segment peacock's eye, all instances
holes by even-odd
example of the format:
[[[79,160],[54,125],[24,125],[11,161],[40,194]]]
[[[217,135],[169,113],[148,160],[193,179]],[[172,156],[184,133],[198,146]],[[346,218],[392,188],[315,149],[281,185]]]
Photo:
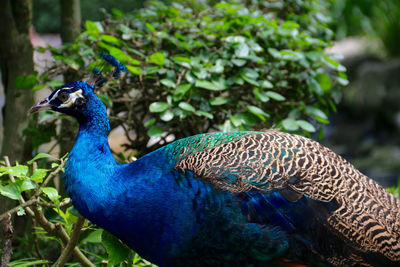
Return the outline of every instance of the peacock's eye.
[[[87,101],[83,98],[77,98],[75,101],[75,106],[80,107],[84,106],[84,105],[86,102]]]
[[[64,102],[69,99],[69,94],[67,92],[63,91],[61,91],[57,96],[57,97],[60,101]]]

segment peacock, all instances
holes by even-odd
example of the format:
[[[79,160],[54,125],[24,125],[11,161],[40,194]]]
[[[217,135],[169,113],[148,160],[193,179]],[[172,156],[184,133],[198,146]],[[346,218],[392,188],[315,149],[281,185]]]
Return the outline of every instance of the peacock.
[[[205,133],[177,140],[128,164],[120,164],[113,157],[107,139],[110,127],[105,106],[95,94],[95,86],[104,82],[101,77],[94,82],[77,81],[60,87],[30,109],[31,113],[48,109],[72,116],[79,122],[79,131],[65,168],[65,186],[75,208],[87,219],[110,232],[146,259],[160,266],[290,266],[296,262],[310,266],[400,266],[400,201],[341,157],[317,142],[298,135],[281,132],[277,130]]]

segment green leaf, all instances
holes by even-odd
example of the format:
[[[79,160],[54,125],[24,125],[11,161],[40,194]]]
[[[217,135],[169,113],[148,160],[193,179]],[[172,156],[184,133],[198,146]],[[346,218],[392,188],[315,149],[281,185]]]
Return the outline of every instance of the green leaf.
[[[175,94],[181,94],[183,95],[190,89],[192,85],[188,83],[184,84],[180,84],[175,91]]]
[[[310,132],[315,132],[316,130],[314,126],[310,123],[304,120],[298,120],[296,121],[299,126],[304,130]]]
[[[239,67],[241,67],[245,65],[247,61],[243,59],[232,59],[231,62],[235,65]]]
[[[29,169],[28,166],[24,165],[16,165],[18,166],[6,167],[0,167],[0,173],[5,174],[10,174],[16,177],[21,178],[26,178],[26,177],[28,174]]]
[[[138,60],[131,57],[132,56],[127,55],[127,59],[130,64],[135,65],[141,65],[141,61]]]
[[[268,88],[270,89],[274,87],[272,83],[271,82],[267,80],[264,80],[260,82],[260,86],[263,88]]]
[[[27,191],[33,189],[37,188],[36,187],[36,185],[30,180],[22,180],[24,181],[18,181],[15,183],[20,183],[18,182],[22,183],[20,184],[20,188],[21,192]]]
[[[18,200],[21,195],[22,192],[36,188],[36,186],[32,181],[28,180],[19,180],[14,183],[10,183],[4,186],[3,187],[0,183],[0,194],[6,197],[13,199]]]
[[[190,104],[185,102],[180,102],[178,106],[183,110],[190,112],[194,112],[196,111],[194,107]]]
[[[277,101],[284,101],[286,98],[280,94],[276,92],[272,91],[268,91],[267,93],[266,91],[266,95],[271,98]]]
[[[190,58],[182,56],[173,56],[172,59],[173,60],[178,64],[189,69],[191,68],[190,62],[191,62]]]
[[[166,87],[175,88],[176,85],[175,82],[171,81],[173,80],[167,79],[161,79],[160,82],[162,84],[166,86]]]
[[[265,92],[262,91],[258,88],[254,88],[253,90],[253,94],[254,94],[256,98],[262,102],[268,102],[270,99]]]
[[[212,82],[211,82],[204,80],[197,80],[195,84],[196,87],[203,88],[208,90],[217,91],[225,90],[226,89],[226,85],[222,83]]]
[[[163,131],[161,127],[157,126],[152,126],[147,132],[148,136],[151,137],[157,137],[161,136],[164,131]]]
[[[281,56],[281,57],[283,60],[294,61],[300,60],[304,58],[304,56],[301,52],[297,52],[289,50],[282,50],[281,52],[280,50]]]
[[[65,84],[64,83],[64,82],[60,80],[55,80],[57,79],[53,80],[52,80],[47,83],[47,87],[48,86],[52,87],[57,88]]]
[[[238,127],[244,123],[244,120],[241,118],[237,117],[233,115],[230,118],[231,123],[236,127]]]
[[[165,58],[164,54],[160,52],[157,52],[153,54],[149,57],[150,61],[160,66],[162,66],[164,63]]]
[[[251,106],[247,106],[247,110],[251,113],[255,115],[263,121],[265,122],[266,121],[266,117],[270,117],[270,115],[266,113],[261,109],[255,106],[249,105]]]
[[[111,98],[110,97],[110,96],[103,94],[99,94],[97,95],[100,100],[107,106],[111,108],[113,107],[113,102]]]
[[[205,111],[199,110],[195,112],[197,113],[195,114],[206,117],[210,119],[213,119],[214,118],[213,114],[210,113]]]
[[[171,121],[173,119],[174,115],[174,113],[170,110],[166,109],[168,110],[166,110],[161,113],[160,112],[160,116],[161,120],[165,121],[168,122],[166,121]]]
[[[225,38],[225,41],[229,43],[244,43],[246,39],[245,37],[241,36],[229,36]]]
[[[52,164],[51,162],[51,167],[52,169],[57,167],[60,165],[57,163],[53,162]]]
[[[149,24],[151,23],[147,23],[145,24],[148,29],[153,32],[156,32],[156,30],[153,25]]]
[[[89,234],[84,238],[83,238],[81,242],[84,243],[84,242],[93,243],[101,243],[102,239],[102,237],[103,229],[97,229]]]
[[[34,182],[42,183],[43,181],[43,179],[46,175],[49,170],[47,169],[35,169],[32,176],[31,175],[31,180],[36,181]]]
[[[12,183],[5,186],[2,186],[0,183],[0,194],[6,197],[16,200],[18,200],[21,195],[21,191],[19,186],[15,183]],[[21,182],[20,180],[19,182]]]
[[[321,110],[320,109],[313,106],[307,106],[306,108],[306,112],[307,112],[312,116],[318,121],[322,123],[329,123],[329,121],[327,115]]]
[[[149,107],[150,112],[155,113],[163,112],[164,111],[169,107],[168,103],[164,102],[153,102]]]
[[[87,20],[85,24],[86,24],[86,29],[89,35],[96,38],[97,37],[99,33],[99,29],[95,23],[93,21]]]
[[[330,90],[332,86],[331,80],[330,80],[329,76],[325,73],[319,73],[315,78],[318,83],[323,90],[325,92]]]
[[[323,63],[324,61],[325,65],[332,69],[334,69],[340,72],[345,72],[346,70],[346,68],[338,62],[332,59],[327,56],[324,56],[323,59]]]
[[[9,267],[21,267],[38,266],[44,266],[48,263],[50,263],[46,260],[35,260],[35,258],[24,258],[26,259],[14,260],[11,263],[10,261]]]
[[[308,85],[311,91],[312,92],[318,95],[323,95],[323,90],[319,83],[315,80],[315,79],[311,78],[307,80]]]
[[[343,86],[347,86],[349,83],[349,81],[345,78],[337,77],[336,80],[339,84]]]
[[[17,212],[17,215],[20,216],[26,215],[26,213],[24,209],[23,209],[20,205],[19,208]]]
[[[154,125],[154,123],[157,121],[155,120],[157,119],[153,118],[144,123],[144,126],[147,127]]]
[[[119,45],[120,42],[119,39],[114,36],[105,34],[103,34],[100,36],[102,40],[107,42],[110,43],[117,45]]]
[[[41,153],[37,154],[34,158],[27,162],[30,165],[35,161],[39,159],[45,158],[49,158],[53,157],[52,155],[45,153]]]
[[[282,56],[280,52],[278,52],[280,51],[274,48],[269,48],[267,49],[269,53],[270,55],[271,53],[271,56],[277,59],[280,59]]]
[[[136,75],[140,75],[141,74],[140,69],[133,66],[127,65],[126,64],[127,69],[132,73]]]
[[[296,121],[297,120],[295,120],[291,118],[288,118],[282,121],[282,123],[283,127],[287,130],[290,131],[294,131],[298,130],[299,126]]]
[[[111,266],[116,265],[122,262],[127,259],[131,250],[117,238],[108,232],[104,230],[103,231],[101,236],[102,242],[102,243],[106,249],[108,256],[108,262]]]
[[[209,101],[210,105],[216,106],[221,105],[223,105],[229,102],[229,98],[223,97],[214,97],[216,98],[211,98]]]
[[[44,84],[41,85],[37,86],[31,89],[31,92],[34,93],[41,90],[47,86]]]
[[[119,18],[123,16],[123,12],[120,10],[116,8],[112,8],[111,11],[114,16],[119,17]]]
[[[235,56],[239,58],[244,58],[248,56],[249,56],[250,49],[248,45],[245,43],[240,43],[235,50]]]
[[[19,89],[25,90],[29,90],[33,88],[34,86],[38,84],[38,80],[36,74],[30,74],[28,75],[21,75],[16,77],[15,82],[15,86]]]
[[[49,199],[54,203],[58,203],[58,192],[55,188],[51,187],[43,187],[42,190],[44,194],[46,194]]]
[[[256,71],[250,68],[244,68],[240,70],[241,75],[242,75],[246,77],[254,80],[258,78],[259,77],[259,73]]]

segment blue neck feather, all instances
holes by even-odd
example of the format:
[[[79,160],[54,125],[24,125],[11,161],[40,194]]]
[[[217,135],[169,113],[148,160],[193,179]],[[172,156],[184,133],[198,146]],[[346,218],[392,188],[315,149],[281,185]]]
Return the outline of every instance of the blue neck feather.
[[[175,244],[181,242],[184,237],[184,233],[190,233],[194,227],[191,220],[186,223],[183,218],[191,218],[191,200],[186,199],[194,196],[188,192],[180,192],[172,174],[165,175],[162,166],[167,166],[167,159],[160,149],[132,163],[123,165],[116,162],[109,147],[107,136],[110,128],[105,107],[93,93],[89,93],[87,107],[78,120],[80,124],[80,129],[73,148],[69,154],[64,177],[66,189],[78,211],[92,222],[114,234],[146,258],[157,263],[163,262],[167,256],[173,254]],[[173,224],[181,226],[175,229],[170,228]],[[175,210],[180,210],[180,217],[175,214]],[[158,162],[153,161],[155,156]],[[170,209],[165,209],[166,204]]]

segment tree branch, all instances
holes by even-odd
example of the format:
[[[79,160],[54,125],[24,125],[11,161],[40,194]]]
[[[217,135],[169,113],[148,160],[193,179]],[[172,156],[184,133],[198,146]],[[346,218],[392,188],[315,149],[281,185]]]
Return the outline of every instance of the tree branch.
[[[77,222],[75,223],[73,232],[70,239],[67,244],[66,246],[57,260],[52,266],[55,267],[63,267],[70,257],[73,251],[73,250],[78,242],[82,227],[85,221],[84,217],[79,217]]]
[[[59,224],[54,224],[47,220],[47,219],[39,209],[39,207],[36,203],[36,206],[33,206],[33,210],[35,214],[35,218],[38,224],[46,230],[49,234],[57,237],[60,238],[64,245],[66,245],[69,243],[70,239],[64,228]],[[75,259],[76,260],[84,266],[87,267],[95,267],[95,266],[79,249],[79,248],[75,246],[73,250],[73,255]]]

